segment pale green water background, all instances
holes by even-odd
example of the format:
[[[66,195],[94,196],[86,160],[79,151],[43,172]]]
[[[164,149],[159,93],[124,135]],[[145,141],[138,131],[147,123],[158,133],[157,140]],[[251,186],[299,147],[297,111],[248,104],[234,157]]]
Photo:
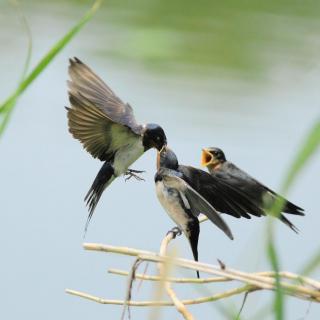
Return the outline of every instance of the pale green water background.
[[[122,309],[116,306],[103,306],[64,294],[65,287],[81,290],[107,298],[124,299],[126,280],[107,274],[107,267],[127,268],[133,260],[127,258],[83,251],[81,245],[87,211],[82,200],[101,164],[90,157],[68,133],[64,105],[68,104],[66,90],[68,57],[77,56],[96,70],[123,100],[130,102],[139,122],[157,122],[165,128],[171,147],[176,151],[181,163],[199,166],[201,146],[218,146],[225,150],[227,157],[271,187],[277,189],[303,137],[320,113],[320,68],[319,5],[315,2],[283,1],[282,5],[255,5],[250,0],[242,7],[231,1],[230,5],[212,2],[178,4],[170,2],[119,1],[104,5],[97,15],[23,95],[1,142],[0,190],[2,195],[1,208],[0,319],[119,319]],[[154,190],[155,151],[149,151],[133,167],[146,170],[146,182],[125,182],[120,177],[103,196],[88,231],[86,241],[128,246],[157,251],[162,237],[173,224],[157,201]],[[301,231],[298,236],[279,222],[277,226],[277,241],[282,269],[297,272],[319,246],[319,183],[320,169],[318,153],[298,180],[288,197],[306,210],[306,218],[292,217],[293,221]],[[219,230],[208,223],[201,226],[199,252],[201,261],[214,263],[218,257],[231,267],[251,271],[271,269],[265,259],[264,234],[266,219],[239,220],[225,216],[235,236],[235,241],[228,240]],[[24,1],[21,6],[29,22],[33,37],[33,64],[72,26],[89,5],[87,1]],[[1,85],[0,99],[4,100],[17,84],[25,60],[27,42],[24,30],[15,11],[8,1],[0,2]],[[257,310],[273,298],[269,292],[251,294],[243,312],[243,319],[251,319]],[[217,303],[189,307],[197,319],[228,319],[219,310]],[[310,303],[288,298],[286,302],[286,320],[300,319],[306,315]],[[192,258],[186,238],[181,237],[173,243],[181,256]],[[133,289],[133,300],[147,299],[153,287],[145,282],[139,290]],[[207,294],[196,289],[176,285],[179,296],[186,298]],[[149,319],[150,309],[132,309],[132,319]],[[232,298],[218,304],[238,311],[242,298]],[[305,319],[315,320],[320,318],[320,307],[312,304]],[[161,314],[162,319],[180,319],[175,310],[164,307]],[[210,285],[211,291],[216,292],[230,286]]]

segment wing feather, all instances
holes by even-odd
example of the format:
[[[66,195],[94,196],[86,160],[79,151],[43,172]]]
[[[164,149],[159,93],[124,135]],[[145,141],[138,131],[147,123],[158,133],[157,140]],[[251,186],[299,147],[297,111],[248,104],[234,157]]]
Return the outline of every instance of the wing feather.
[[[256,199],[258,205],[263,209],[267,206],[272,205],[278,197],[285,200],[285,204],[283,210],[283,212],[291,214],[300,215],[304,216],[304,209],[294,204],[281,196],[272,190],[232,163],[230,162],[225,162],[219,170],[212,172],[212,175],[216,175],[227,181],[232,185],[238,188],[247,194],[253,199]]]
[[[246,194],[230,185],[223,180],[216,177],[213,177],[208,173],[204,171],[193,167],[180,165],[179,170],[183,175],[183,179],[187,181],[187,183],[207,200],[217,211],[231,215],[238,218],[243,217],[249,219],[252,217],[247,213],[250,213],[259,216],[264,215],[264,212],[253,203]]]
[[[209,202],[196,191],[182,179],[175,175],[169,175],[171,174],[162,173],[163,179],[167,187],[177,189],[179,192],[184,194],[187,199],[192,211],[195,216],[197,216],[201,213],[205,214],[211,222],[212,222],[219,228],[231,239],[233,239],[232,233],[228,226],[222,218],[220,214],[211,206]]]
[[[134,117],[133,111],[131,106],[123,102],[100,77],[99,77],[86,65],[75,57],[74,60],[70,60],[69,74],[71,79],[68,83],[70,95],[81,100],[85,98],[89,101],[105,114],[111,121],[129,127],[135,134],[140,134],[142,127],[138,125]]]
[[[83,144],[83,146],[94,158],[98,158],[103,161],[109,161],[114,155],[117,150],[127,145],[133,139],[138,139],[141,134],[142,126],[137,125],[131,106],[124,104],[104,82],[88,67],[78,59],[70,60],[69,74],[72,81],[68,81],[69,91],[69,99],[71,106],[68,110],[68,123],[70,133]]]

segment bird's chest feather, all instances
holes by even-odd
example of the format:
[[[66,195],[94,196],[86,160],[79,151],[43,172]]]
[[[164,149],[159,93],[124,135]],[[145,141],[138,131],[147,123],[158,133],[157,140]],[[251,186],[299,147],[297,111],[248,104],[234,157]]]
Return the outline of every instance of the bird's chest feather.
[[[127,145],[121,148],[116,152],[114,160],[114,164],[113,164],[116,176],[119,176],[125,173],[131,164],[137,160],[144,152],[144,147],[143,147],[141,139],[136,139],[131,141],[130,142],[129,140]]]
[[[158,181],[156,184],[156,193],[159,201],[170,217],[184,232],[190,219],[183,207],[181,199],[179,192],[175,189],[166,187],[162,181]]]

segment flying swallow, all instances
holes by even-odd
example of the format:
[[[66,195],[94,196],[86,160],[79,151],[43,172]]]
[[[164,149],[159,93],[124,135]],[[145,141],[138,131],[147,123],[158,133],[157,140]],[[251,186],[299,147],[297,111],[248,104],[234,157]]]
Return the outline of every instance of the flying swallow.
[[[143,153],[151,148],[161,149],[167,142],[164,130],[158,124],[151,124],[139,125],[135,119],[132,108],[128,103],[124,103],[107,85],[104,81],[100,78],[86,65],[78,59],[70,59],[69,75],[72,80],[68,81],[70,106],[67,111],[69,130],[73,137],[79,140],[87,151],[94,157],[104,162],[85,198],[89,209],[89,213],[85,229],[86,230],[98,202],[103,192],[113,181],[113,180],[121,175],[126,174],[133,176],[139,171],[129,169],[129,166],[137,160]]]
[[[208,173],[202,170],[189,166],[179,165],[178,160],[174,152],[166,146],[158,153],[157,166],[157,172],[155,176],[156,191],[159,201],[165,210],[189,240],[195,261],[198,261],[198,252],[197,248],[200,229],[198,217],[200,213],[205,215],[232,240],[233,236],[229,228],[222,218],[220,213],[228,213],[234,216],[239,216],[246,214],[247,210],[258,210],[255,206],[242,191],[230,185],[218,177],[212,176]]]
[[[266,208],[270,208],[277,198],[282,197],[266,186],[255,179],[232,163],[232,162],[227,161],[224,153],[221,149],[213,147],[202,149],[201,164],[207,167],[208,170],[213,177],[218,177],[222,179],[227,183],[235,188],[237,188],[243,192],[255,205],[256,210],[253,208],[246,212],[259,217],[267,214]],[[290,214],[304,216],[304,210],[296,205],[285,199],[285,204],[281,212]],[[298,229],[281,213],[279,219],[297,233]],[[252,218],[247,214],[242,216],[246,218]]]

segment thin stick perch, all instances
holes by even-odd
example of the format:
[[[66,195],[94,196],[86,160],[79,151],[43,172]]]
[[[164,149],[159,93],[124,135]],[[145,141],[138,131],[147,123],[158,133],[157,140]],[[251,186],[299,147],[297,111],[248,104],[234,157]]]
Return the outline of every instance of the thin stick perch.
[[[131,296],[127,296],[126,300],[118,300],[106,299],[75,290],[66,289],[66,293],[102,304],[107,304],[138,307],[175,307],[185,319],[190,320],[194,319],[192,315],[185,306],[210,302],[249,292],[261,290],[276,290],[275,272],[268,271],[253,273],[249,273],[225,267],[203,263],[185,259],[168,256],[167,249],[170,241],[174,239],[176,234],[171,230],[164,238],[161,243],[159,254],[158,253],[126,247],[122,247],[93,243],[84,243],[83,246],[85,250],[118,254],[136,257],[137,261],[146,261],[158,264],[159,275],[136,274],[134,270],[129,271],[113,269],[109,269],[109,273],[128,277],[132,279],[130,283],[131,287],[134,279],[139,279],[159,282],[164,288],[171,301],[158,299],[160,300],[137,301],[131,300]],[[285,294],[300,299],[320,303],[320,281],[289,272],[283,271],[278,273],[281,280],[280,286]],[[173,283],[178,283],[182,284],[193,283],[201,284],[205,283],[228,282],[239,282],[243,285],[212,295],[191,299],[179,299],[176,294],[171,285]],[[194,278],[178,278],[169,276],[169,271],[173,266],[186,269],[197,270],[214,276],[200,279]]]
[[[171,284],[167,279],[167,271],[169,268],[168,264],[172,261],[168,259],[167,258],[165,263],[159,263],[158,266],[159,270],[160,278],[164,279],[164,287],[169,297],[170,297],[176,308],[182,315],[186,320],[192,320],[194,319],[192,315],[185,306],[185,304],[179,300],[179,299],[174,291],[171,286]],[[176,237],[176,233],[173,231],[169,231],[166,236],[162,241],[160,248],[160,256],[162,257],[166,257],[167,255],[167,248],[169,244],[170,241]]]

